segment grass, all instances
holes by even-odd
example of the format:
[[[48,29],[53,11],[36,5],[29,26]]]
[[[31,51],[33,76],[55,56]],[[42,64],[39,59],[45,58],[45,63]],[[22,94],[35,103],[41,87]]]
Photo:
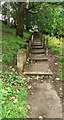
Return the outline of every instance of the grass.
[[[26,84],[25,82],[25,78],[18,75],[18,74],[13,67],[9,67],[7,71],[5,71],[7,70],[3,71],[3,75],[2,78],[3,80],[1,94],[2,92],[2,104],[1,102],[3,110],[2,111],[2,118],[23,118],[27,116],[26,100],[27,94],[27,89],[25,85]]]
[[[14,27],[13,29],[8,26],[4,24],[1,24],[0,22],[0,31],[2,29],[4,31],[11,34],[15,35],[16,33],[16,29]]]
[[[19,47],[23,48],[24,46],[24,44],[29,37],[30,36],[30,32],[24,32],[24,37],[22,38],[16,36],[15,33],[15,29],[10,28],[6,25],[2,25],[2,29],[3,29],[5,33],[4,33],[3,32],[2,41],[3,45],[3,49],[2,54],[3,52],[2,60],[5,62],[9,62],[13,61],[13,56],[17,54],[17,51],[21,48]],[[5,34],[8,33],[10,34]],[[1,28],[1,27],[0,26],[0,28]]]
[[[59,75],[62,81],[63,79],[64,81],[64,54],[63,56],[62,51],[64,51],[64,45],[62,50],[63,38],[62,37],[60,38],[56,38],[55,36],[43,35],[43,38],[48,38],[48,44],[49,46],[48,47],[58,56],[57,59],[58,57],[59,67]]]
[[[1,79],[2,79],[2,83],[0,83],[1,93],[0,95],[1,101],[0,103],[3,109],[0,108],[0,114],[1,112],[0,116],[3,118],[26,118],[27,116],[26,98],[27,96],[27,89],[25,79],[23,76],[18,75],[17,70],[11,66],[7,66],[5,63],[7,62],[8,63],[12,62],[13,64],[13,59],[14,55],[17,55],[17,51],[21,48],[19,47],[23,48],[24,46],[24,44],[29,37],[30,36],[30,32],[24,32],[24,37],[22,38],[16,36],[15,33],[16,30],[14,29],[9,28],[7,25],[3,25],[2,23],[3,36],[2,37],[2,49],[3,47],[2,53],[3,65],[3,69]],[[1,28],[1,23],[0,25],[0,30]]]

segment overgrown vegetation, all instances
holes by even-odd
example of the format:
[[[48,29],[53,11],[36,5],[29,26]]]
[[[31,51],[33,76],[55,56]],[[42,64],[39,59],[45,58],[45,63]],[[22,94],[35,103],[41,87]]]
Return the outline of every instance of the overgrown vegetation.
[[[13,28],[13,29],[9,27],[6,25],[2,24],[2,28],[3,32],[2,35],[3,33],[2,37],[3,49],[2,53],[3,53],[2,61],[3,60],[5,62],[9,62],[13,61],[13,56],[16,55],[17,55],[17,51],[21,48],[24,47],[24,44],[28,38],[29,38],[30,34],[29,32],[24,32],[24,36],[25,37],[21,38],[15,35],[16,29]],[[0,28],[1,30],[1,26]]]
[[[48,39],[48,43],[49,47],[48,45],[49,49],[50,49],[57,55],[57,59],[59,64],[59,76],[63,81],[64,79],[64,66],[63,68],[64,62],[64,57],[63,53],[64,47],[62,47],[63,42],[63,38],[62,37],[58,38],[57,38],[54,36],[47,35],[43,35],[43,39],[49,38]]]
[[[2,83],[0,83],[1,88],[2,86],[1,91],[1,105],[3,109],[3,111],[1,108],[0,112],[2,112],[2,113],[1,117],[4,118],[22,118],[27,117],[26,99],[27,95],[27,90],[25,78],[22,75],[20,76],[17,71],[16,68],[12,67],[12,64],[11,66],[7,66],[5,63],[7,62],[8,63],[12,62],[13,64],[13,59],[14,55],[17,55],[17,52],[19,49],[24,47],[24,44],[28,38],[29,38],[30,34],[29,32],[24,32],[24,37],[22,38],[16,36],[15,34],[15,30],[14,28],[12,29],[6,25],[2,24],[2,31],[3,29],[2,36],[2,41],[3,45],[2,43],[3,52],[2,50],[3,55],[2,60],[3,58],[3,67],[1,79],[2,79]],[[1,26],[0,28],[1,30]]]
[[[64,54],[63,56],[62,52],[64,48],[62,49],[63,40],[62,36],[61,38],[51,37],[48,36],[49,48],[51,48],[51,49],[54,53],[58,55],[57,58],[58,58],[59,66],[59,75],[62,81],[63,79],[64,81],[64,70],[63,66],[64,60]]]
[[[2,96],[2,104],[1,102],[3,109],[2,114],[2,118],[23,118],[27,116],[26,100],[27,94],[27,89],[25,83],[26,85],[25,78],[23,77],[18,75],[17,71],[15,71],[15,70],[11,65],[10,68],[9,66],[7,70],[7,67],[3,72],[2,79],[3,79],[1,92]]]

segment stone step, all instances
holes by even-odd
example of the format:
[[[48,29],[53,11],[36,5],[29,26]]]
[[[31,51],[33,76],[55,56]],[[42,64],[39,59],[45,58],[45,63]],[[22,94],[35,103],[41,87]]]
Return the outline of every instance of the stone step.
[[[44,49],[37,49],[39,50],[35,49],[33,50],[32,48],[31,53],[34,54],[41,54],[45,53]]]
[[[42,49],[43,48],[42,44],[41,46],[32,46],[33,49]]]
[[[24,75],[41,75],[48,76],[52,76],[52,72],[24,72]]]
[[[47,61],[48,59],[48,57],[44,54],[30,54],[29,57],[29,59],[36,61]]]
[[[36,41],[32,41],[35,42],[43,42],[40,40],[34,40]]]
[[[30,57],[35,58],[42,58],[47,57],[46,54],[29,54],[29,59]]]
[[[42,61],[44,62],[37,61],[39,62],[34,62],[27,66],[28,65],[25,65],[24,72],[24,74],[29,75],[52,75],[52,73],[49,67],[48,61]]]
[[[43,42],[33,42],[33,44],[41,44]]]
[[[32,46],[42,46],[42,44],[32,44]]]
[[[42,43],[40,42],[33,42],[32,45],[37,45],[35,46],[40,45],[42,46]]]
[[[49,59],[46,57],[42,58],[44,57],[40,58],[35,57],[37,58],[35,58],[31,57],[30,59],[34,61],[47,61]]]

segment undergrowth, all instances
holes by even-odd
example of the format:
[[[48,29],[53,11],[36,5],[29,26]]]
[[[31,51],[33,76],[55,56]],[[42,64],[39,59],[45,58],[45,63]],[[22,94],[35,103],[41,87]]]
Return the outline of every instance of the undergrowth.
[[[29,37],[30,36],[30,32],[26,32],[25,30],[24,35],[24,37],[22,38],[16,36],[15,33],[16,30],[8,27],[7,25],[3,25],[2,23],[2,31],[3,29],[2,36],[2,52],[3,68],[1,78],[2,82],[0,82],[0,89],[1,87],[0,92],[1,90],[0,94],[0,98],[1,102],[0,101],[0,106],[3,106],[1,107],[0,108],[0,117],[4,118],[2,119],[9,118],[26,118],[27,116],[27,109],[26,105],[27,89],[26,84],[25,77],[21,75],[21,77],[18,73],[16,69],[9,65],[7,67],[6,62],[8,63],[12,62],[13,64],[13,59],[14,55],[17,55],[17,53],[20,48],[24,48],[24,45],[26,41]],[[1,29],[1,24],[0,26],[0,31]]]
[[[2,50],[3,48],[2,53],[3,54],[2,57],[3,62],[9,62],[13,61],[13,56],[18,54],[17,53],[17,52],[19,49],[24,47],[24,44],[28,38],[29,38],[30,34],[29,32],[24,32],[24,36],[25,37],[21,38],[15,35],[15,29],[9,28],[9,27],[5,25],[1,25],[4,26],[1,28],[5,31],[3,32],[2,33],[2,47],[3,45]],[[5,34],[8,32],[10,34]],[[4,34],[4,32],[5,32],[5,33]]]
[[[55,36],[43,35],[43,39],[49,38],[48,39],[48,45],[49,49],[51,49],[57,56],[57,57],[59,64],[59,75],[62,81],[63,79],[64,81],[64,65],[63,67],[64,63],[64,54],[63,56],[64,45],[62,49],[63,40],[62,36],[61,38],[56,38]]]
[[[3,71],[2,77],[0,78],[4,79],[2,81],[2,87],[1,92],[2,96],[2,100],[1,104],[3,109],[2,110],[2,118],[23,118],[27,116],[26,100],[27,95],[27,91],[25,79],[24,77],[18,75],[17,71],[11,66],[9,67],[4,70]]]

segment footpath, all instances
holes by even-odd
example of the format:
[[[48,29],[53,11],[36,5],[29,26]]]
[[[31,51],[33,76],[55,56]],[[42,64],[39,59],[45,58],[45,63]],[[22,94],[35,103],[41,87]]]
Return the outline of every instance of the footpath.
[[[31,78],[35,76],[35,77],[39,77],[40,75],[40,79],[38,80],[34,80],[34,77],[32,83],[31,82],[32,89],[32,94],[29,94],[27,98],[27,103],[29,107],[28,108],[28,114],[29,118],[44,118],[42,117],[49,118],[62,118],[62,106],[61,101],[58,95],[57,96],[57,92],[54,89],[52,84],[51,86],[50,80],[52,79],[53,75],[52,71],[50,69],[48,61],[48,57],[45,52],[45,50],[43,46],[42,42],[39,38],[35,37],[33,41],[32,45],[29,55],[28,59],[29,61],[28,65],[27,62],[24,68],[24,75],[26,75]],[[44,79],[43,80],[43,76],[47,77],[47,80],[46,78]]]

